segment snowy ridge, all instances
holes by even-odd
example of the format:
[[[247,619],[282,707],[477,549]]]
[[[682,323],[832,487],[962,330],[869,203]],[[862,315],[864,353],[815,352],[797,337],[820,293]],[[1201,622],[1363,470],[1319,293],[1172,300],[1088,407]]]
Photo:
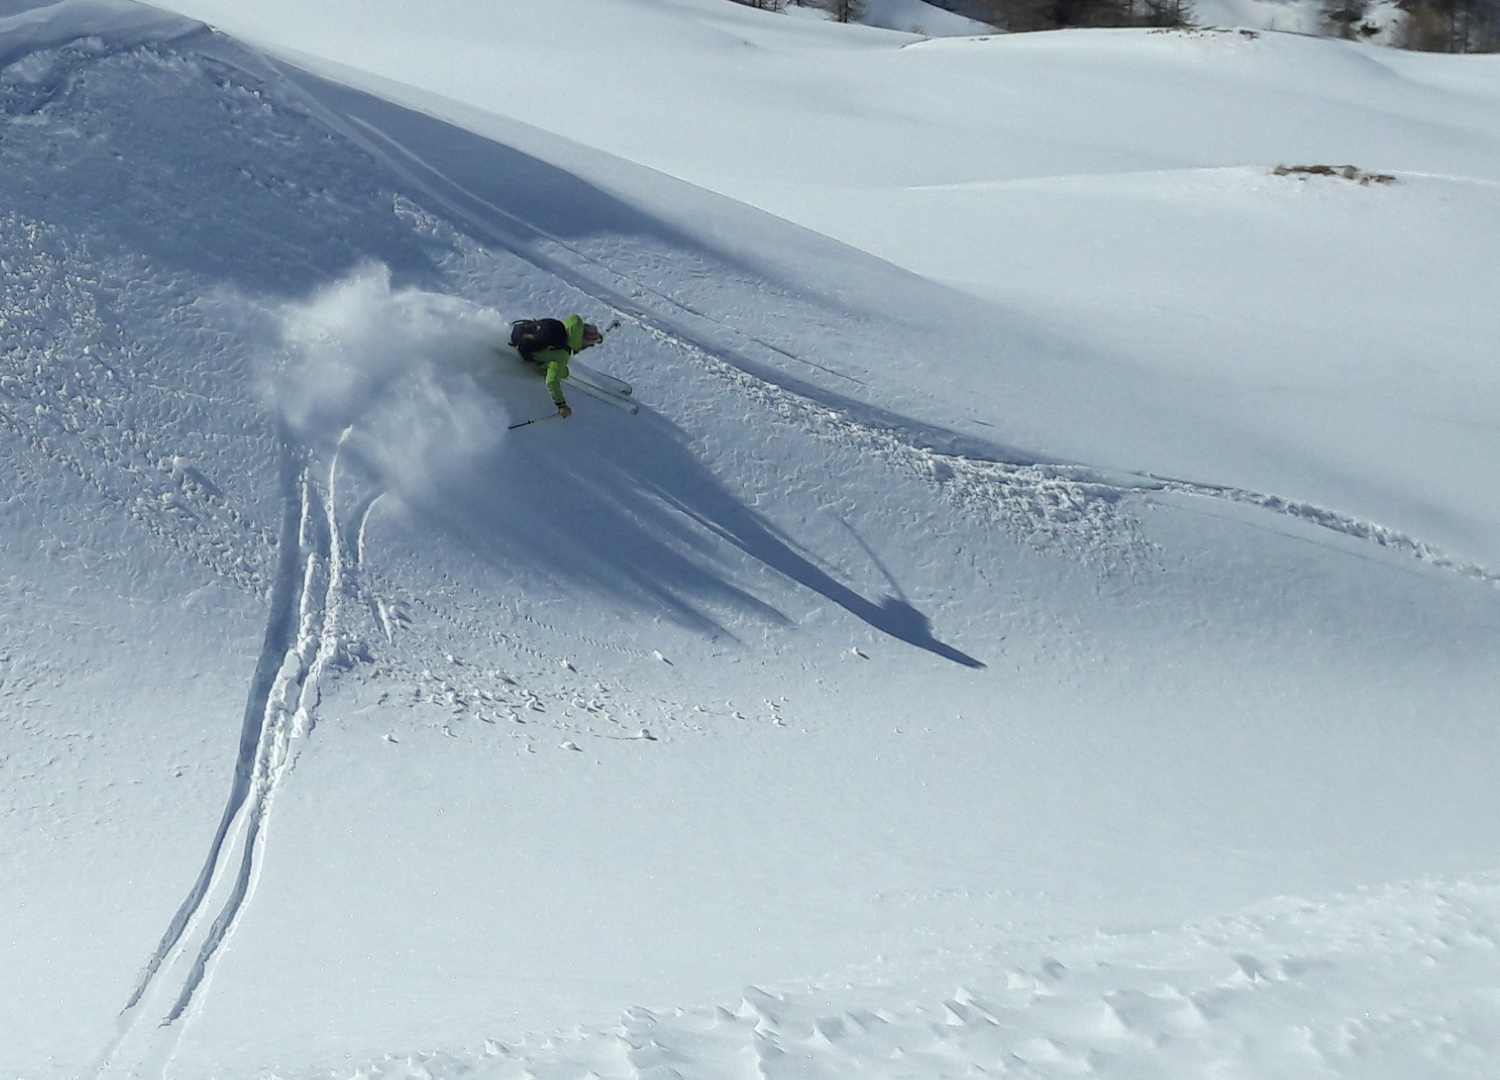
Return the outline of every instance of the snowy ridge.
[[[1276,496],[1212,485],[1160,478],[1161,491],[1222,499],[1245,504],[1311,523],[1320,527],[1400,553],[1442,569],[1453,571],[1470,578],[1493,585],[1500,585],[1500,574],[1469,561],[1458,559],[1421,540],[1378,524],[1364,521],[1321,507]]]
[[[892,467],[936,481],[957,507],[1001,521],[1040,544],[1067,539],[1087,558],[1113,550],[1126,553],[1144,543],[1135,535],[1129,517],[1117,511],[1121,499],[1129,495],[1155,491],[1232,501],[1297,519],[1490,584],[1500,584],[1500,575],[1470,561],[1455,558],[1425,542],[1393,529],[1311,504],[1246,490],[1163,477],[1112,477],[1084,465],[1019,463],[1003,459],[1004,450],[940,429],[901,430],[880,421],[854,419],[849,412],[869,413],[855,405],[836,410],[714,359],[695,346],[679,341],[722,378],[734,382],[741,394],[760,399],[779,415],[800,420],[821,439],[848,445],[851,441],[892,462]],[[934,442],[947,446],[962,445],[966,452],[959,454],[934,449]]]
[[[134,49],[144,45],[189,45],[210,35],[208,26],[146,5],[120,3],[115,0],[59,0],[0,18],[0,32],[5,44],[0,50],[0,67],[8,68],[10,76],[41,83],[52,66],[45,54],[69,45],[77,49],[81,55],[98,57],[120,49]],[[34,55],[40,58],[27,65],[21,62]]]

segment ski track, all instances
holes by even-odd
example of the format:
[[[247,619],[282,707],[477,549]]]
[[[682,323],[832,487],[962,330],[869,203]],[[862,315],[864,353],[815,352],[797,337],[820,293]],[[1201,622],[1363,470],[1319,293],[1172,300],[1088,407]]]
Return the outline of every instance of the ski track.
[[[210,843],[202,870],[146,964],[122,1012],[122,1031],[99,1070],[100,1078],[160,1075],[172,1056],[195,998],[207,988],[215,965],[243,913],[260,874],[276,790],[296,761],[296,741],[312,731],[324,678],[340,659],[340,607],[348,584],[337,512],[338,451],[334,455],[320,484],[304,452],[283,434],[281,467],[285,506],[279,554],[263,645],[250,685],[232,785],[218,829]]]
[[[1481,582],[1500,588],[1500,574],[1473,562],[1456,558],[1425,542],[1396,530],[1308,503],[1238,488],[1179,480],[1151,477],[1160,485],[1154,490],[1250,505],[1274,514],[1293,518],[1412,558],[1440,569],[1452,571]]]

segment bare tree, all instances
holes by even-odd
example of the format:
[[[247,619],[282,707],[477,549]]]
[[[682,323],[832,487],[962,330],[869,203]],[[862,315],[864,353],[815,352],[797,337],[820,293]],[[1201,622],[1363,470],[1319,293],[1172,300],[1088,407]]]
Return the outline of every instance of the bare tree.
[[[1372,31],[1364,29],[1369,25],[1365,22],[1369,9],[1369,0],[1323,0],[1320,12],[1321,20],[1326,31],[1332,36],[1353,40],[1369,35]]]
[[[857,22],[865,13],[865,5],[864,0],[828,0],[826,7],[833,15],[836,21],[843,23]]]
[[[1132,16],[1131,25],[1143,25],[1162,28],[1181,27],[1190,27],[1195,25],[1192,10],[1189,0],[1143,0],[1138,13],[1132,4],[1131,11]]]
[[[1130,0],[1002,0],[996,6],[995,23],[1013,32],[1081,27],[1114,27],[1138,24],[1141,20]],[[1184,0],[1143,0],[1148,8],[1153,1],[1181,6]]]
[[[1402,5],[1407,17],[1403,28],[1402,43],[1405,47],[1425,51],[1464,53],[1500,51],[1500,0],[1405,0]]]

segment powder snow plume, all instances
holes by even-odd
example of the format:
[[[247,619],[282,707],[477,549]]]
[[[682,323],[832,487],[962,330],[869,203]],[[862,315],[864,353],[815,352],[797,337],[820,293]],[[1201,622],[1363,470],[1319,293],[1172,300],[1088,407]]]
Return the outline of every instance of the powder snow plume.
[[[447,471],[494,444],[509,422],[508,400],[523,389],[520,379],[497,364],[494,347],[507,339],[508,325],[499,313],[455,297],[411,288],[392,288],[390,269],[382,264],[365,264],[304,302],[285,305],[279,315],[283,360],[271,389],[278,411],[289,428],[312,446],[330,446],[350,427],[350,444],[397,488]]]

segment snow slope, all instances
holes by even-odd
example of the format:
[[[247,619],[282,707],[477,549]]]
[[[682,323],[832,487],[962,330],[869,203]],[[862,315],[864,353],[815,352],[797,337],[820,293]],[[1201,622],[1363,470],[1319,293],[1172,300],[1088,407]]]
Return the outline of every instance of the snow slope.
[[[355,23],[338,6],[179,0],[175,7],[275,48],[297,51],[301,62],[475,131],[512,141],[512,118],[748,203],[987,301],[961,316],[980,332],[947,356],[913,360],[885,378],[942,400],[937,416],[1003,412],[1005,441],[1058,458],[1276,492],[1416,533],[1466,559],[1497,562],[1494,472],[1474,466],[1500,454],[1491,420],[1500,404],[1485,345],[1495,337],[1490,245],[1500,146],[1500,68],[1493,57],[1446,58],[1258,31],[1096,31],[917,41],[866,28],[813,24],[716,0],[453,4],[436,17],[396,0],[383,0]],[[1391,186],[1274,176],[1275,167],[1323,164],[1397,176]],[[963,370],[963,380],[935,377],[934,364]]]
[[[1493,1070],[1497,596],[1481,464],[1410,496],[1390,481],[1399,454],[1365,455],[1286,409],[1230,429],[1198,386],[1209,309],[1237,334],[1294,332],[1265,314],[1273,267],[1244,277],[1230,236],[1190,275],[1159,252],[1139,268],[1142,291],[1187,282],[1174,319],[1148,313],[1169,354],[1152,366],[1084,345],[1125,301],[1086,281],[1022,303],[950,227],[943,240],[982,277],[958,281],[835,229],[646,160],[659,113],[642,110],[623,156],[552,127],[318,63],[321,78],[176,18],[113,0],[75,0],[0,20],[3,306],[0,678],[1,965],[0,1075],[73,1076],[967,1075],[1483,1075]],[[995,215],[1092,205],[1095,223],[1144,245],[1155,205],[1188,206],[1181,245],[1234,221],[1251,244],[1297,223],[1345,259],[1429,252],[1423,228],[1360,240],[1359,213],[1423,216],[1475,266],[1493,229],[1480,155],[1422,111],[1489,94],[1487,69],[1416,59],[1385,105],[1412,173],[1397,186],[1241,168],[1136,177],[1164,134],[1117,153],[1104,180],[1023,178]],[[522,10],[495,40],[580,12],[578,50],[627,13],[675,30],[676,58],[723,59],[710,24],[756,28],[761,52],[888,63],[892,36],[689,4],[578,4]],[[565,310],[620,322],[598,362],[635,382],[639,416],[574,394],[575,418],[504,430],[549,410],[538,382],[493,350],[509,318]],[[1439,468],[1483,461],[1491,371],[1465,357],[1489,326],[1481,310],[1435,345],[1454,401],[1479,417],[1428,451]],[[1194,78],[1235,85],[1255,63],[1285,74],[1310,47],[1354,61],[1322,83],[1352,97],[1409,61],[1322,43],[1254,40],[1258,54]],[[1127,67],[1114,86],[1157,93],[1141,71],[1238,40],[1084,34],[1024,48],[1105,52]],[[1388,409],[1426,399],[1395,345],[1380,354]],[[904,185],[847,229],[885,212],[942,214]],[[1417,305],[1442,315],[1457,269]],[[1183,466],[1171,482],[1142,471],[1162,459]],[[440,55],[412,34],[406,56]],[[1255,378],[1303,376],[1304,361]]]

